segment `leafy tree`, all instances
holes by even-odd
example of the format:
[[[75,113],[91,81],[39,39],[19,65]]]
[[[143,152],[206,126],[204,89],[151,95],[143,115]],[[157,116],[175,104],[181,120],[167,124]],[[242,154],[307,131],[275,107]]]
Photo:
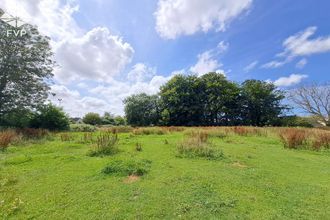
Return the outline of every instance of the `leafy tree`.
[[[98,113],[94,113],[90,112],[91,113],[87,113],[83,118],[83,122],[87,124],[94,125],[100,125],[102,123],[102,119],[100,115]]]
[[[107,125],[115,125],[116,121],[115,123],[115,116],[110,113],[111,112],[105,112],[101,120],[102,120],[102,124]]]
[[[30,126],[34,128],[42,128],[50,130],[68,130],[70,121],[68,116],[66,115],[62,109],[57,107],[52,104],[47,104],[49,105],[44,105],[38,108],[38,110],[34,113],[30,122]]]
[[[240,109],[239,102],[240,94],[240,90],[239,86],[235,83],[228,81],[224,75],[216,73],[209,73],[203,76],[199,79],[202,81],[204,92],[205,97],[203,98],[204,102],[204,114],[205,120],[204,124],[209,125],[233,125],[237,122],[239,114]]]
[[[124,117],[120,116],[116,116],[114,119],[115,123],[115,125],[119,126],[122,125],[126,125],[126,119]]]
[[[129,97],[124,100],[125,108],[125,113],[128,124],[135,126],[146,126],[159,124],[158,123],[160,119],[159,106],[159,97],[156,95],[151,95],[151,96],[144,93],[136,95],[133,95]]]
[[[178,75],[174,77],[163,86],[161,87],[160,92],[162,107],[162,112],[161,114],[163,118],[166,117],[166,123],[169,125],[184,125],[188,126],[195,125],[200,125],[203,120],[203,94],[204,90],[200,81],[197,76],[190,76]]]
[[[276,89],[276,88],[273,84],[258,80],[247,80],[242,84],[241,89],[242,101],[241,105],[242,111],[242,123],[246,125],[261,126],[272,125],[277,118],[282,114],[283,110],[288,108],[280,103],[285,98],[284,93]]]
[[[49,43],[50,39],[47,37],[40,35],[36,28],[28,24],[23,26],[27,34],[17,36],[13,35],[7,35],[7,30],[14,28],[1,21],[0,22],[0,118],[8,117],[5,115],[12,113],[27,110],[32,110],[44,103],[48,95],[47,93],[49,89],[47,83],[53,75],[52,73],[54,65],[53,59],[53,54]],[[16,28],[17,32],[20,28]]]

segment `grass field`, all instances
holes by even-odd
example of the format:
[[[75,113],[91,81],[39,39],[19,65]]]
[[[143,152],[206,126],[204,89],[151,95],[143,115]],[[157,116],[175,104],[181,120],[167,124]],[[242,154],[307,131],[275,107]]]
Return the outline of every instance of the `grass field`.
[[[60,134],[54,134],[51,138],[26,142],[22,144],[10,146],[5,152],[0,152],[0,216],[4,219],[330,219],[330,150],[313,151],[309,150],[294,150],[285,148],[277,134],[271,128],[262,134],[240,135],[233,133],[224,133],[224,135],[210,135],[209,140],[213,149],[222,154],[216,158],[183,156],[178,153],[178,145],[187,135],[186,131],[177,131],[147,135],[142,132],[119,133],[118,152],[108,156],[90,156],[89,152],[92,144],[82,140],[84,133],[67,133],[67,137]],[[138,168],[140,175],[134,171],[125,171],[127,167],[134,169]],[[106,167],[111,168],[109,172],[104,172]]]

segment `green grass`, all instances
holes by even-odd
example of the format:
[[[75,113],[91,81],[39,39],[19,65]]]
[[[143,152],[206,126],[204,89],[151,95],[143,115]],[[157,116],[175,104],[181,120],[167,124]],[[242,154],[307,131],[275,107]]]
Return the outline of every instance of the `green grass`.
[[[82,133],[74,133],[75,140],[63,142],[57,137],[49,140],[28,142],[22,146],[12,146],[5,152],[0,152],[0,218],[7,219],[330,219],[330,151],[289,150],[284,148],[279,138],[274,135],[266,136],[239,136],[231,134],[224,138],[211,137],[215,149],[223,152],[225,158],[218,160],[210,160],[200,157],[192,158],[178,157],[177,144],[184,139],[183,132],[158,135],[145,135],[119,134],[118,153],[110,156],[92,157],[87,155],[92,144],[81,142]],[[128,176],[141,169],[145,172],[133,181],[127,181]],[[136,142],[144,146],[142,151],[136,151]],[[104,173],[105,168],[110,166],[110,173]]]

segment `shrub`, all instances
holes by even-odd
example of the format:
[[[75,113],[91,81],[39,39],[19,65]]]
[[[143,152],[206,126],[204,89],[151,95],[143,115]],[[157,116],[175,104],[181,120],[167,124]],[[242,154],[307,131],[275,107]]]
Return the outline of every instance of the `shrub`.
[[[102,120],[101,116],[97,113],[87,113],[83,118],[83,122],[87,124],[94,125],[98,125],[102,124]]]
[[[11,130],[8,130],[4,131],[0,131],[0,150],[2,151],[6,150],[11,143],[18,137],[18,135],[15,131]]]
[[[298,129],[290,128],[288,129],[284,129],[280,130],[280,134],[279,135],[283,144],[285,148],[296,149],[303,147],[307,142],[308,138],[308,135],[306,131],[301,129]]]
[[[51,104],[49,104],[39,108],[37,112],[32,116],[32,118],[30,122],[30,126],[33,128],[39,128],[51,130],[68,130],[69,128],[69,119],[62,109],[55,106]]]
[[[91,156],[108,155],[112,155],[118,152],[119,150],[117,146],[118,140],[119,142],[118,135],[116,134],[114,134],[110,132],[101,132],[96,138],[96,146],[95,144],[92,150],[89,154]]]
[[[190,158],[197,157],[204,157],[208,159],[216,159],[221,158],[224,156],[222,151],[216,150],[211,142],[209,142],[208,138],[208,134],[205,132],[201,132],[197,133],[194,133],[196,134],[185,139],[180,143],[178,144],[177,148],[179,155],[186,157],[192,157]]]
[[[133,130],[133,134],[138,135],[163,135],[167,133],[167,131],[163,129],[156,127],[152,127],[148,128],[138,128]]]
[[[90,125],[86,124],[71,124],[70,127],[70,131],[77,132],[93,132],[97,130],[95,126]]]
[[[151,165],[151,161],[147,160],[138,160],[131,159],[127,160],[115,160],[110,162],[102,171],[102,173],[107,174],[115,174],[125,176],[133,175],[142,176],[147,173],[149,172]]]

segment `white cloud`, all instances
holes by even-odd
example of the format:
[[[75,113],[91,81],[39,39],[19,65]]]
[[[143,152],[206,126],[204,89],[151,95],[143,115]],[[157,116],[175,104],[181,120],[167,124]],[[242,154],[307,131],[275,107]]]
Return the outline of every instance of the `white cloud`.
[[[291,74],[290,76],[286,77],[281,77],[278,79],[274,81],[274,85],[284,87],[286,87],[298,84],[304,79],[308,77],[308,75],[296,74]]]
[[[296,65],[297,68],[302,69],[304,66],[305,68],[305,66],[308,62],[306,58],[304,58],[300,60]]]
[[[156,72],[156,68],[153,68],[149,67],[143,63],[138,63],[133,66],[131,71],[128,73],[127,78],[131,81],[142,82],[149,79],[153,76],[154,76]]]
[[[202,75],[210,72],[214,72],[217,71],[221,66],[222,68],[222,64],[220,63],[215,59],[213,57],[209,51],[207,51],[203,53],[198,55],[198,60],[196,64],[190,68],[190,71],[199,75]]]
[[[0,8],[4,9],[8,13],[14,16],[19,16],[23,20],[28,23],[38,26],[39,30],[44,34],[50,36],[55,41],[62,39],[69,38],[78,34],[81,32],[75,21],[72,16],[72,14],[78,11],[79,7],[74,0],[67,0],[65,4],[63,5],[60,0],[0,0]]]
[[[156,29],[162,38],[173,39],[181,35],[191,35],[200,31],[206,32],[213,29],[217,31],[224,31],[229,22],[237,17],[251,6],[252,0],[202,0],[159,0],[157,11],[155,12],[156,24]]]
[[[57,95],[48,97],[53,103],[61,106],[70,116],[75,117],[81,117],[85,114],[89,112],[96,112],[101,114],[107,111],[111,111],[115,110],[110,104],[103,100],[98,98],[88,96],[82,97],[79,92],[75,90],[71,90],[66,87],[62,85],[53,85],[50,90]],[[60,103],[58,99],[61,99]]]
[[[73,38],[60,42],[58,44],[55,50],[56,55],[56,59],[61,67],[55,73],[56,78],[62,82],[67,82],[75,80],[89,79],[99,81],[103,81],[107,82],[112,80],[112,78],[120,73],[131,61],[134,51],[132,47],[127,43],[123,42],[123,40],[117,36],[112,35],[108,29],[103,27],[98,27],[93,29],[81,37]]]
[[[310,38],[317,32],[317,27],[312,26],[294,35],[287,38],[283,43],[284,51],[276,55],[276,57],[284,57],[284,60],[282,61],[275,60],[265,64],[261,67],[266,68],[277,68],[282,66],[290,62],[297,57],[308,56],[323,53],[330,52],[330,36],[319,37],[312,39]],[[308,62],[303,59],[297,65],[298,68],[301,68]]]
[[[258,64],[260,62],[256,61],[254,61],[252,62],[245,67],[244,70],[245,72],[249,72],[255,68]]]
[[[315,33],[317,29],[317,27],[310,27],[305,30],[287,38],[283,43],[283,46],[285,49],[283,53],[279,54],[281,56],[294,56],[292,57],[301,56],[305,56],[320,53],[330,52],[330,36],[323,37],[319,37],[314,39],[310,39]]]
[[[227,51],[229,47],[229,43],[224,41],[222,41],[217,45],[217,49],[218,53],[223,53]]]

